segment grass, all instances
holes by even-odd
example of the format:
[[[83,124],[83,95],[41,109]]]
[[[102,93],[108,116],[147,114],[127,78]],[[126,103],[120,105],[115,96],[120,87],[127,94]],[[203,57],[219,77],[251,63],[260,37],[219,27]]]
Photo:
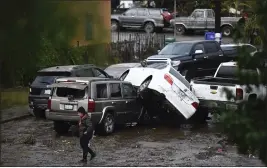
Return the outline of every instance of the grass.
[[[10,108],[16,106],[20,106],[27,105],[28,103],[28,95],[29,89],[27,88],[15,88],[13,89],[6,89],[1,91],[1,109],[5,109]]]

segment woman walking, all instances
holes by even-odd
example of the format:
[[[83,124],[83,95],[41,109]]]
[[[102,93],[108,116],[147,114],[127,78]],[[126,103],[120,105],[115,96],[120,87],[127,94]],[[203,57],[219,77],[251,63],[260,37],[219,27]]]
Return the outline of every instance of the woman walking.
[[[79,129],[80,144],[83,151],[83,157],[81,161],[79,162],[87,162],[87,156],[89,152],[91,155],[91,160],[96,156],[95,152],[88,146],[90,145],[88,145],[93,136],[94,131],[94,127],[90,117],[82,106],[78,110],[78,115],[80,116]]]

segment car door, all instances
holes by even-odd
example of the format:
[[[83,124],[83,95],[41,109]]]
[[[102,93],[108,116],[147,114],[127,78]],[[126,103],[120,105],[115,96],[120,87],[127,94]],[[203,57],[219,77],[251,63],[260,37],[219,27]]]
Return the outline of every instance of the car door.
[[[137,121],[138,118],[141,111],[140,105],[138,104],[137,99],[137,93],[132,85],[133,84],[127,83],[122,83],[122,88],[123,98],[125,102],[125,108],[127,120],[127,122],[132,122]]]
[[[195,20],[193,23],[193,28],[196,29],[202,29],[206,28],[206,21],[205,12],[202,10],[196,10],[194,13],[193,18],[194,16]]]
[[[137,9],[130,9],[128,10],[119,17],[120,22],[121,20],[121,25],[126,27],[131,26],[135,26],[137,23],[135,19],[137,18],[135,18],[137,14]]]
[[[215,27],[215,18],[214,11],[212,10],[207,10],[207,21],[206,25],[207,23],[207,27],[209,30],[213,30]]]
[[[137,26],[143,26],[144,23],[148,16],[148,9],[144,8],[138,8],[137,11],[137,17],[136,15],[135,19]]]
[[[109,97],[111,101],[111,106],[113,106],[115,110],[116,116],[116,123],[122,124],[125,123],[126,119],[125,101],[122,99],[122,95],[121,84],[120,82],[115,82],[113,83],[109,83]]]
[[[93,74],[94,72],[94,77],[105,78],[109,78],[109,75],[104,71],[98,68],[92,68]]]
[[[205,64],[206,60],[206,54],[204,45],[202,43],[198,43],[194,45],[192,49],[191,54],[193,58],[193,62],[191,67],[196,69],[196,73],[195,76],[203,76],[201,75],[206,63]],[[200,50],[204,51],[202,52],[204,53],[197,53],[195,52]]]
[[[212,76],[215,72],[218,67],[222,62],[226,62],[230,61],[229,58],[224,56],[222,51],[218,43],[214,41],[215,42],[211,41],[209,42],[205,42],[204,44],[206,52],[206,56],[207,58],[205,62],[205,68],[204,66],[205,72],[205,76]]]

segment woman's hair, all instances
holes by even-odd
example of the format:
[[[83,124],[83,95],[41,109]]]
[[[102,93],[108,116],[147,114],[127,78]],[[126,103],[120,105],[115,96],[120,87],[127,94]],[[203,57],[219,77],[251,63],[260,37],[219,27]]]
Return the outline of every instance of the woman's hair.
[[[85,114],[86,114],[86,112],[84,108],[83,107],[79,107],[77,111],[78,112]]]

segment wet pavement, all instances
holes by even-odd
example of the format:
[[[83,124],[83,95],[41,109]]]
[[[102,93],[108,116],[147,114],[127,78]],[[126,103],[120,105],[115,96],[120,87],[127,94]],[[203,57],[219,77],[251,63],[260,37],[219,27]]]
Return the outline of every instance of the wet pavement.
[[[53,129],[52,121],[38,120],[31,117],[27,119],[6,123],[1,125],[1,158],[2,166],[264,166],[257,158],[250,158],[247,156],[237,154],[235,146],[227,145],[223,145],[226,143],[217,143],[225,139],[222,135],[218,133],[212,124],[203,125],[203,127],[186,124],[179,128],[175,127],[166,127],[162,126],[154,127],[145,127],[137,126],[124,128],[109,136],[97,136],[93,138],[92,145],[93,149],[97,151],[97,157],[93,160],[84,165],[78,162],[82,156],[78,138],[70,135],[61,136],[57,136]]]

